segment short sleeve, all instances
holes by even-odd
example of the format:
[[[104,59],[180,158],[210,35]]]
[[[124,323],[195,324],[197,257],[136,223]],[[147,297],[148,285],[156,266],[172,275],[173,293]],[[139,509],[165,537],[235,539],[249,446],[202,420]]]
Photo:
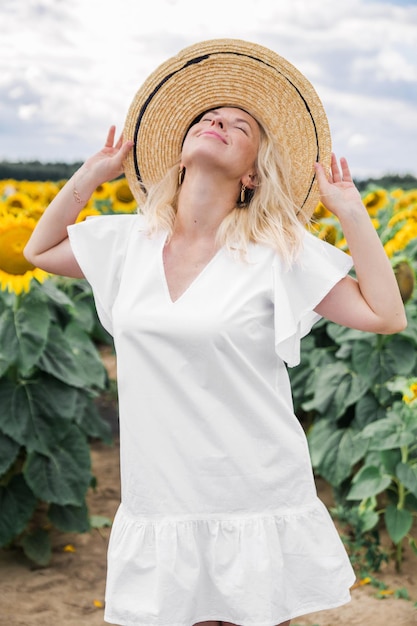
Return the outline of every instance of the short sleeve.
[[[312,326],[322,317],[313,310],[332,288],[343,278],[348,274],[353,265],[352,258],[341,250],[311,234],[306,232],[302,250],[295,264],[288,269],[284,268],[277,257],[273,266],[274,300],[275,348],[277,355],[291,367],[298,365],[300,361],[300,344],[302,337],[308,334]]]
[[[112,308],[118,291],[123,264],[129,241],[129,236],[138,220],[139,215],[124,214],[115,215],[91,217],[84,221],[68,227],[68,234],[71,247],[78,263],[92,288],[98,316],[105,329],[113,336]]]

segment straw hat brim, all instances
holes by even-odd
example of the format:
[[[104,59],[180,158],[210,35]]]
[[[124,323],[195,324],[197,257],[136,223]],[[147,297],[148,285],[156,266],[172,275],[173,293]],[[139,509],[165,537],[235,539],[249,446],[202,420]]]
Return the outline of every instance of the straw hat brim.
[[[331,156],[331,138],[326,114],[316,91],[303,74],[288,61],[271,50],[258,44],[234,39],[215,39],[189,46],[160,65],[145,81],[135,95],[128,112],[123,133],[125,140],[132,140],[135,144],[125,163],[125,174],[133,194],[138,203],[142,203],[150,185],[160,180],[171,166],[178,161],[186,132],[196,117],[208,110],[225,106],[239,107],[250,113],[277,141],[290,165],[290,178],[300,220],[307,223],[318,202],[318,193],[313,163],[319,161],[328,169]]]

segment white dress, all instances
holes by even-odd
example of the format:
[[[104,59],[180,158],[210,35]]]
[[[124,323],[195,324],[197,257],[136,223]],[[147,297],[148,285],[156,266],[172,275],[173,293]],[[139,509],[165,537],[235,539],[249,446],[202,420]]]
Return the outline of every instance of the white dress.
[[[161,259],[166,233],[148,238],[143,215],[123,215],[92,218],[69,228],[70,241],[76,257],[92,287],[100,320],[113,336],[117,355],[121,459],[121,503],[114,521],[108,552],[105,621],[126,626],[189,626],[203,620],[223,620],[246,626],[274,626],[293,617],[347,603],[355,577],[347,555],[326,508],[317,497],[306,438],[293,410],[290,386],[285,362],[292,367],[299,362],[300,340],[320,317],[313,310],[331,288],[348,273],[352,263],[348,255],[307,233],[299,264],[286,271],[273,249],[251,244],[247,262],[241,262],[222,248],[177,301],[171,302]]]

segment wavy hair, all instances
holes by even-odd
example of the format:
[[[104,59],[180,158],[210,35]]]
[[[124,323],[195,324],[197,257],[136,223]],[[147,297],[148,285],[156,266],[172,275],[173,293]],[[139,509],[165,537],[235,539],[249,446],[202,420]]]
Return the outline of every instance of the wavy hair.
[[[244,258],[249,243],[257,243],[274,248],[286,265],[290,265],[295,259],[300,248],[305,229],[297,216],[299,209],[292,197],[290,181],[290,170],[274,139],[260,126],[260,142],[256,164],[257,178],[257,186],[250,195],[248,203],[243,207],[236,201],[236,206],[223,220],[218,229],[216,237],[218,245],[223,246]],[[178,176],[180,157],[178,162],[168,170],[164,178],[150,188],[146,200],[139,210],[147,217],[150,235],[162,230],[167,231],[168,237],[172,234],[178,202],[179,191]]]

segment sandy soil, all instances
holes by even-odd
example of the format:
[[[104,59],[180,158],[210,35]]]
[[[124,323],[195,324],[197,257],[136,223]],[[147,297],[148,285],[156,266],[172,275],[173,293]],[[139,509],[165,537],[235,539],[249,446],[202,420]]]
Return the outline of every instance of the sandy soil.
[[[16,550],[0,550],[0,626],[102,626],[106,564],[106,552],[110,529],[105,528],[84,534],[71,534],[53,533],[53,555],[50,565],[44,568],[34,567]],[[377,578],[387,584],[391,591],[406,588],[411,600],[400,599],[388,594],[383,600],[376,597],[376,589],[370,585],[362,585],[352,589],[352,602],[341,608],[296,618],[291,626],[417,626],[417,609],[414,605],[417,601],[417,557],[407,551],[402,573],[397,575],[392,564],[384,565]],[[110,447],[100,443],[92,444],[92,457],[93,471],[98,481],[97,490],[89,494],[88,499],[91,514],[105,516],[112,519],[119,503],[119,448],[116,429],[115,444]],[[329,490],[321,480],[317,481],[319,492],[326,504],[330,504]]]
[[[53,555],[50,565],[45,568],[34,567],[14,550],[0,551],[0,626],[102,626],[107,544],[110,530],[105,528],[81,535],[55,533],[53,537]],[[417,608],[413,607],[417,599],[417,557],[407,552],[402,574],[396,574],[393,565],[387,566],[376,576],[393,590],[405,587],[410,595],[410,601],[389,596],[383,600],[375,598],[376,590],[369,585],[358,587],[352,590],[352,602],[344,607],[299,618],[293,621],[293,625],[302,626],[417,626]],[[119,500],[119,449],[117,440],[112,448],[96,442],[92,447],[93,470],[98,480],[97,492],[91,492],[88,499],[91,513],[112,518],[117,508]],[[328,496],[328,490],[319,481],[318,486],[324,501]],[[67,551],[70,545],[74,551]]]

